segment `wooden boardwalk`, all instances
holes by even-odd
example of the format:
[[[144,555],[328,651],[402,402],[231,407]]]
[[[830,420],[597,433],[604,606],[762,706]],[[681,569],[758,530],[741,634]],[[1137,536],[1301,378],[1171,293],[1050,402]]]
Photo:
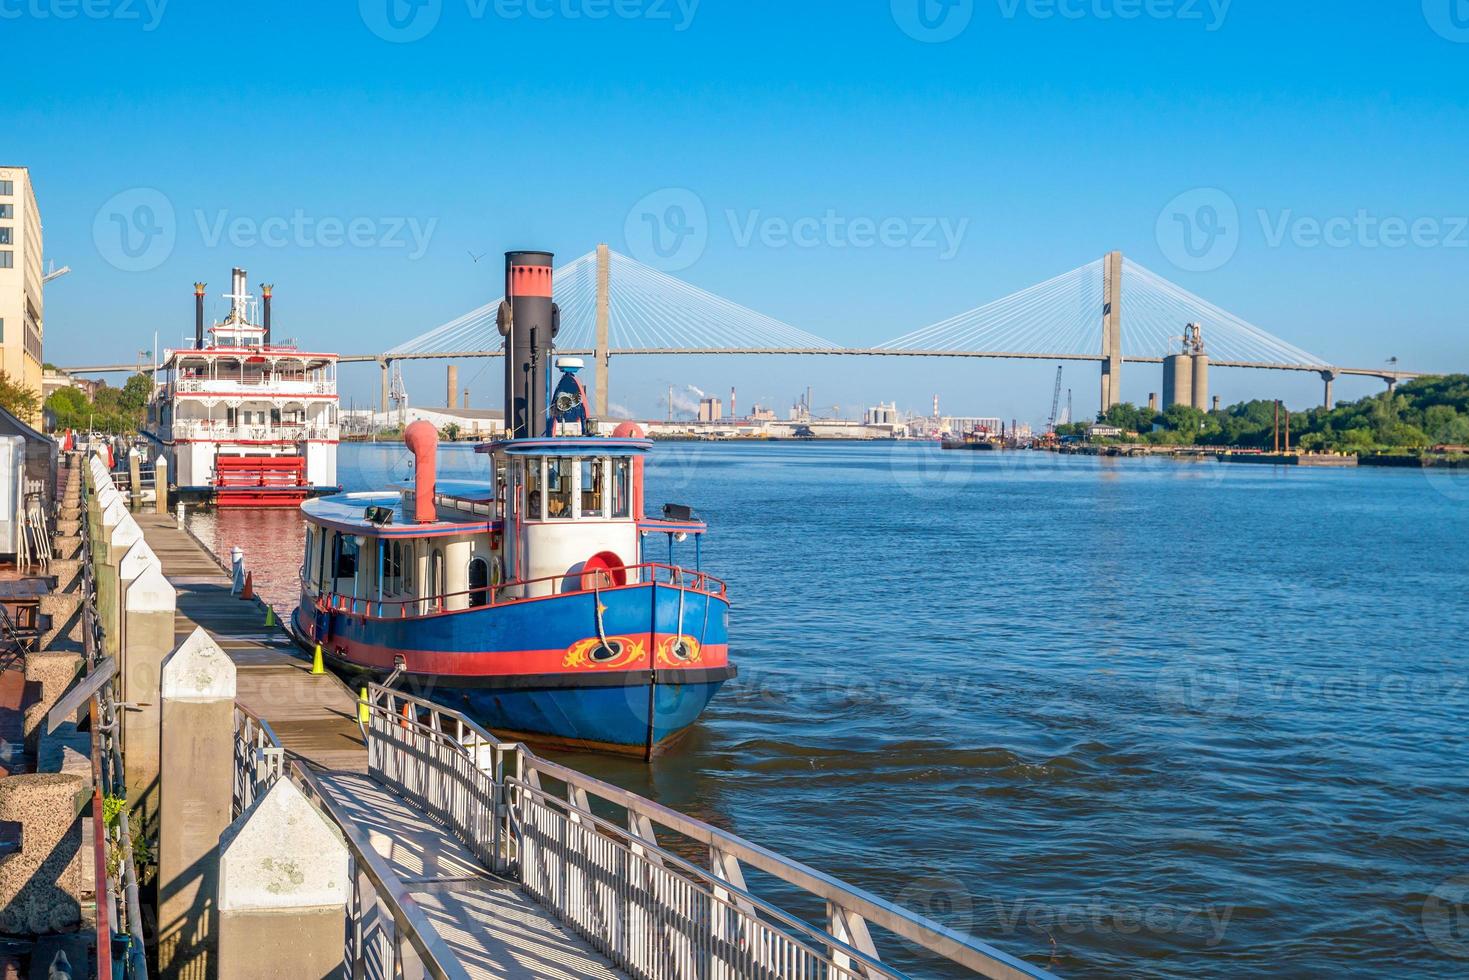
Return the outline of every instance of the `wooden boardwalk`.
[[[167,578],[178,592],[175,638],[179,642],[201,625],[231,657],[237,668],[237,701],[271,725],[287,752],[319,768],[362,772],[367,764],[365,744],[356,720],[357,698],[335,674],[311,675],[309,663],[281,626],[265,626],[263,605],[231,595],[231,581],[215,560],[193,537],[178,528],[172,517],[141,513],[135,515],[147,541],[162,563]]]

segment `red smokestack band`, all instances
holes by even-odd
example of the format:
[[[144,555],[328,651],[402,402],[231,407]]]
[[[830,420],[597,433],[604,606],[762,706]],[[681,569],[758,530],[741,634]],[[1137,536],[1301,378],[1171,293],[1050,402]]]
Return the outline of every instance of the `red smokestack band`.
[[[552,298],[552,270],[550,266],[512,265],[510,271],[509,295],[520,297],[533,297]]]

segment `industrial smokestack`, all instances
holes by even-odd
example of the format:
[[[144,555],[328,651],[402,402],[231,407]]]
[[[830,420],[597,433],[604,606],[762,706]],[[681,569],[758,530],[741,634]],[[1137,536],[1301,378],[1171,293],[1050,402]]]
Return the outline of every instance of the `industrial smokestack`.
[[[447,406],[450,410],[458,408],[458,372],[457,365],[451,364],[446,368],[447,378]]]
[[[195,282],[195,349],[204,349],[204,302],[206,283],[202,282]]]
[[[738,417],[736,409],[736,389],[732,386],[730,390],[730,417],[733,419]]]
[[[506,338],[506,374],[505,397],[507,426],[511,438],[541,437],[547,430],[547,367],[554,350],[554,337],[559,327],[559,312],[552,300],[552,253],[540,251],[512,251],[506,253],[505,301],[500,310],[500,331]]]
[[[271,305],[273,288],[273,284],[261,283],[260,287],[262,296],[263,345],[267,346],[271,345]]]

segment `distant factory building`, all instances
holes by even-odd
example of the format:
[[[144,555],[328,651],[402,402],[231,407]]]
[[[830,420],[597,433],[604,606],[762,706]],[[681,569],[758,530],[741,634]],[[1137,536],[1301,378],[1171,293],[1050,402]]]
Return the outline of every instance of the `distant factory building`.
[[[716,397],[707,397],[700,400],[697,419],[701,422],[714,422],[723,419],[723,406],[721,400]]]
[[[864,418],[864,425],[897,425],[901,422],[895,402],[888,404],[880,403],[876,406],[867,409]]]

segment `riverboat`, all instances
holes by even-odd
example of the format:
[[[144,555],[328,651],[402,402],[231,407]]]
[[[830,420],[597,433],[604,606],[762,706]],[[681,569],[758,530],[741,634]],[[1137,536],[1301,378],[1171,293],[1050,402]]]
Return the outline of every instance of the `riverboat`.
[[[249,294],[245,270],[235,268],[227,317],[205,328],[205,283],[195,283],[195,334],[193,347],[166,351],[159,367],[142,434],[167,461],[175,495],[228,507],[295,507],[308,496],[337,492],[336,457],[339,440],[336,354],[301,351],[294,342],[273,339],[271,320],[272,287],[262,283],[260,300]]]
[[[725,584],[701,570],[700,541],[707,528],[688,507],[668,503],[655,518],[644,514],[643,465],[653,445],[634,423],[622,423],[607,437],[588,413],[578,358],[559,359],[560,379],[548,394],[559,312],[552,300],[551,254],[513,251],[506,259],[506,292],[497,319],[506,344],[506,438],[478,445],[490,477],[480,483],[437,479],[438,434],[430,422],[416,421],[403,434],[415,461],[412,481],[390,491],[333,495],[302,503],[307,530],[294,632],[341,672],[382,679],[466,713],[501,736],[555,745],[653,757],[687,731],[735,669],[728,657],[729,601]]]

